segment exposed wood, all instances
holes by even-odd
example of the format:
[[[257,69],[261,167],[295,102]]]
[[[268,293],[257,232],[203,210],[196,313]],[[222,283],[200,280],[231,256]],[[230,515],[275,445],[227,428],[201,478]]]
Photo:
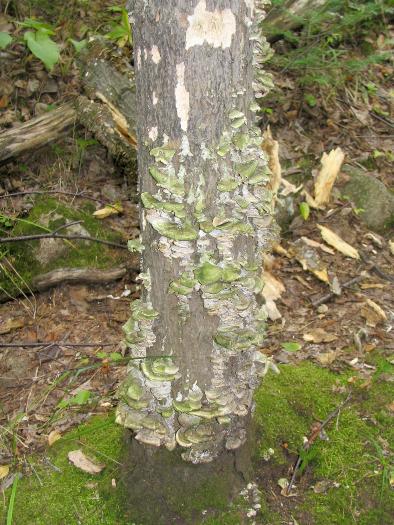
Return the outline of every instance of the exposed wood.
[[[61,284],[105,284],[123,278],[127,272],[127,268],[117,268],[106,270],[87,268],[61,268],[38,276],[33,279],[32,284],[33,290],[41,292]]]
[[[18,127],[7,130],[0,133],[0,164],[5,163],[20,155],[39,148],[67,135],[69,130],[75,125],[76,119],[76,112],[73,105],[69,103],[43,115],[34,118]]]

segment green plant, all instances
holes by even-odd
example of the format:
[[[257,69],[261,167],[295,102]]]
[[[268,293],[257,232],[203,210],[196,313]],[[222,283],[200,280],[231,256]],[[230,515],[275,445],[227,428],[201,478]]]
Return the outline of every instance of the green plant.
[[[5,49],[12,41],[13,40],[9,33],[7,32],[0,31],[0,49]]]
[[[113,13],[118,13],[118,20],[111,23],[111,29],[105,36],[109,39],[117,42],[120,47],[124,47],[126,44],[132,45],[132,32],[128,16],[128,12],[123,7],[113,6],[108,8],[109,11]]]
[[[348,79],[359,75],[371,65],[388,60],[391,53],[378,49],[371,43],[375,41],[374,35],[385,31],[389,19],[394,13],[393,0],[326,0],[320,8],[309,10],[304,17],[293,17],[301,28],[284,31],[275,27],[264,26],[265,32],[270,36],[282,35],[288,45],[285,53],[276,53],[271,61],[278,69],[296,72],[301,85],[308,86],[317,84],[322,86],[333,87],[344,84]],[[277,0],[272,3],[276,8],[285,6],[285,0]],[[309,101],[305,98],[306,102],[311,105]]]
[[[24,33],[24,39],[27,46],[33,55],[43,62],[46,68],[51,71],[55,65],[60,61],[60,49],[57,43],[50,38],[55,34],[55,32],[52,26],[48,24],[32,18],[28,18],[19,24],[24,28],[31,29]]]

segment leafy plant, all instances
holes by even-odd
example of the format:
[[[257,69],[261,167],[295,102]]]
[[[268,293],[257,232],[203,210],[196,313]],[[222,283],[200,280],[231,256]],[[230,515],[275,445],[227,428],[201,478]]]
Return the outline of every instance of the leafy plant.
[[[12,41],[13,40],[10,34],[7,32],[0,31],[0,49],[5,49]]]
[[[57,43],[50,38],[55,34],[53,27],[46,23],[34,19],[28,18],[19,24],[24,28],[31,29],[24,33],[24,39],[27,46],[33,55],[43,62],[46,68],[51,71],[55,65],[60,61],[60,49]]]
[[[132,45],[132,32],[128,16],[128,12],[122,7],[117,6],[113,6],[108,8],[109,12],[118,13],[118,21],[111,24],[112,28],[105,36],[109,39],[117,42],[120,47],[124,47],[126,44]]]
[[[305,221],[308,220],[310,213],[310,207],[307,202],[301,202],[299,206],[300,214],[301,216]]]
[[[91,397],[91,392],[87,390],[80,390],[76,395],[68,399],[63,399],[58,403],[57,408],[61,409],[66,408],[73,406],[79,406],[86,405],[89,401]]]

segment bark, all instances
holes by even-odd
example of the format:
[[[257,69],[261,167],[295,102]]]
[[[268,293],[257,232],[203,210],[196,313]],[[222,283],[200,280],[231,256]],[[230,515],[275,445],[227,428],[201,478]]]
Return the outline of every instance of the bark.
[[[132,303],[132,316],[124,328],[127,343],[133,358],[128,369],[128,376],[120,389],[117,421],[134,432],[136,440],[148,447],[163,447],[193,464],[206,464],[216,459],[216,468],[245,443],[254,389],[272,364],[259,350],[263,339],[266,314],[261,298],[262,253],[268,249],[275,230],[272,218],[273,196],[266,156],[261,148],[261,134],[255,123],[256,97],[263,97],[271,80],[261,67],[268,55],[268,46],[258,30],[263,15],[262,2],[247,0],[171,0],[165,3],[160,0],[133,0],[129,5],[133,24],[136,77],[138,158],[141,199],[142,300]]]
[[[282,34],[286,31],[298,28],[303,26],[305,22],[305,18],[308,13],[315,11],[323,6],[327,3],[327,0],[288,0],[283,6],[274,8],[269,11],[263,23],[263,30],[267,33],[269,42],[272,42],[278,40]]]

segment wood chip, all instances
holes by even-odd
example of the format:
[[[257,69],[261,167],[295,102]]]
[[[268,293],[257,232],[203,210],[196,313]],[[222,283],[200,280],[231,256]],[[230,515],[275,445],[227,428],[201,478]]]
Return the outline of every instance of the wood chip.
[[[308,342],[311,342],[319,344],[320,343],[326,343],[331,342],[338,339],[338,337],[334,334],[327,333],[324,329],[320,328],[316,328],[316,329],[311,330],[307,333],[303,334],[303,339]]]
[[[333,250],[324,244],[318,242],[308,238],[304,236],[301,237],[301,238],[307,245],[312,247],[321,249],[323,251],[332,255],[336,254],[335,253],[334,250]]]
[[[317,225],[320,230],[323,240],[328,244],[344,255],[356,259],[360,259],[359,253],[356,249],[346,242],[334,232],[325,226]]]
[[[321,160],[322,167],[316,179],[314,189],[315,197],[315,201],[318,207],[323,206],[329,202],[332,189],[345,157],[344,153],[341,148],[337,147],[328,154],[324,153]]]
[[[376,303],[370,299],[368,298],[367,297],[366,302],[382,319],[383,320],[387,320],[387,316],[383,309]]]
[[[4,323],[0,325],[0,335],[3,335],[8,333],[14,330],[22,328],[25,324],[25,322],[23,318],[18,318],[14,319],[9,319]]]
[[[92,461],[80,450],[75,450],[68,453],[68,458],[71,463],[76,467],[85,472],[93,475],[98,474],[106,467],[102,464],[97,464]]]
[[[57,441],[60,439],[61,439],[61,434],[58,430],[54,430],[50,432],[48,436],[48,442],[49,446],[51,446]]]

